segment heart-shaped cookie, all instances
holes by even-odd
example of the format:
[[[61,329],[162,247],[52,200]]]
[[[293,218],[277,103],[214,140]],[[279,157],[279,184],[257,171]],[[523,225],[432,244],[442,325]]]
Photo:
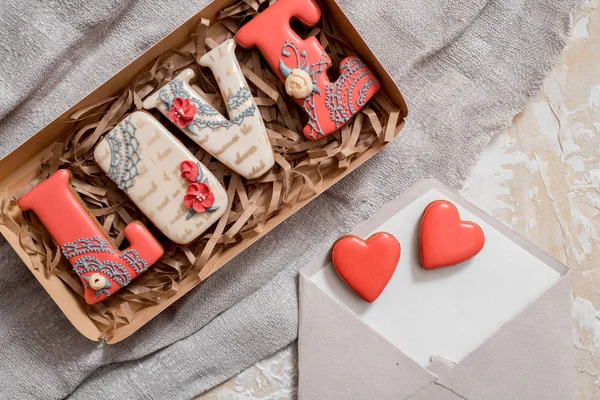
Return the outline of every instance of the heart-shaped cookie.
[[[456,265],[473,257],[481,251],[485,242],[484,234],[481,228],[475,223],[461,220],[457,208],[448,201],[439,200],[430,204],[426,209],[421,219],[420,248],[422,267],[427,270],[437,269]]]
[[[355,236],[344,236],[335,243],[332,250],[332,262],[340,277],[364,300],[371,303],[379,296],[387,285],[393,274],[400,258],[400,245],[393,235],[386,233],[376,233],[365,241]]]

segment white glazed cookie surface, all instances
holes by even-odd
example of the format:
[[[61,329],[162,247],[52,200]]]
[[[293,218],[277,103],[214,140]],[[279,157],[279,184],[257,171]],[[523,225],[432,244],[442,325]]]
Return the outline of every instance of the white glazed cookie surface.
[[[95,161],[120,188],[125,191],[140,210],[171,240],[180,244],[187,244],[199,236],[223,215],[228,201],[226,192],[213,174],[196,159],[188,149],[151,115],[141,110],[131,114],[125,118],[99,143],[94,152]],[[180,164],[187,160],[201,166],[203,179],[208,185],[214,195],[213,211],[207,211],[196,213],[188,217],[189,211],[183,201],[190,183],[181,176]]]
[[[199,95],[189,84],[194,75],[192,69],[186,69],[166,85],[150,96],[142,103],[145,109],[157,108],[167,117],[177,98],[190,100],[190,104],[197,109],[195,114],[186,127],[177,124],[182,131],[203,148],[225,165],[247,179],[257,178],[266,173],[274,164],[274,156],[264,123],[241,70],[235,54],[235,41],[231,39],[224,42],[200,58],[200,64],[211,69],[219,85],[230,119],[225,118]]]

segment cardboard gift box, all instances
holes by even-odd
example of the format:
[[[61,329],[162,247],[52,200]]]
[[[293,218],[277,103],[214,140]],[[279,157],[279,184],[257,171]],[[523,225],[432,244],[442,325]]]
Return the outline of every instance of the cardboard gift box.
[[[0,161],[0,204],[2,211],[0,222],[0,231],[76,329],[91,340],[105,340],[109,343],[116,343],[128,337],[175,301],[184,295],[246,248],[379,151],[402,130],[407,112],[406,104],[396,84],[348,20],[334,0],[322,0],[320,4],[324,17],[344,35],[344,40],[376,75],[381,84],[381,91],[385,96],[388,106],[393,108],[388,123],[375,129],[379,140],[373,140],[335,168],[326,168],[313,186],[310,194],[291,204],[279,203],[279,208],[264,220],[254,234],[241,235],[235,243],[225,246],[210,258],[210,268],[204,268],[200,272],[192,270],[177,282],[177,288],[154,302],[137,302],[128,306],[128,315],[115,324],[110,331],[91,316],[89,307],[65,274],[59,276],[48,271],[43,265],[51,262],[50,257],[43,257],[41,264],[24,245],[24,232],[19,230],[22,215],[14,200],[39,180],[41,170],[48,160],[59,160],[62,147],[56,145],[73,125],[74,115],[81,115],[103,103],[105,99],[120,95],[141,76],[152,68],[165,53],[177,49],[170,57],[179,57],[186,51],[190,51],[196,44],[191,38],[208,35],[207,46],[233,36],[224,24],[218,24],[219,18],[237,11],[258,7],[260,2],[237,2],[233,0],[215,0],[182,25],[151,48],[110,79],[36,134],[16,150]],[[245,71],[246,77],[251,81],[252,71]],[[322,153],[325,157],[329,149],[325,148]],[[136,98],[135,107],[141,108]],[[174,132],[173,126],[168,129]]]

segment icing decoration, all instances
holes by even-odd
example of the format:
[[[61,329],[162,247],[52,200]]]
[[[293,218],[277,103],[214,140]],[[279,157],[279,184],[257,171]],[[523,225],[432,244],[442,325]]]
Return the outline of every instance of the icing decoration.
[[[201,166],[199,162],[194,163],[194,162],[186,160],[180,164],[181,176],[188,181],[193,183],[188,186],[186,195],[184,197],[183,201],[185,206],[189,211],[186,217],[187,220],[197,213],[201,213],[206,211],[211,212],[217,211],[220,207],[218,206],[214,206],[215,198],[211,190],[207,179],[203,180],[203,174]]]
[[[97,294],[97,296],[100,294],[97,292],[103,290],[101,289],[106,289],[111,287],[109,282],[106,279],[106,278],[99,273],[94,273],[88,277],[86,276],[87,281],[89,286],[94,290],[96,290]]]
[[[127,118],[107,135],[106,140],[110,147],[111,157],[110,167],[107,174],[112,180],[116,182],[119,188],[127,192],[134,184],[134,179],[140,174],[138,166],[141,160],[139,153],[139,149],[140,143],[136,136],[136,128]]]
[[[125,287],[130,283],[131,278],[125,266],[117,262],[111,261],[102,261],[92,256],[85,256],[78,259],[73,265],[75,271],[78,275],[86,284],[86,289],[91,289],[95,291],[95,299],[99,298],[102,294],[107,297],[112,293],[108,290],[113,288],[108,280],[104,278],[104,285],[101,285],[101,281],[97,279],[99,276],[111,278],[120,287]],[[94,284],[94,288],[90,284],[90,279]],[[91,272],[93,274],[87,274]]]
[[[127,263],[138,275],[146,271],[149,267],[147,261],[140,257],[138,253],[135,249],[128,249],[120,254],[120,258],[127,262]]]
[[[112,246],[97,222],[70,188],[70,173],[64,169],[58,171],[49,178],[38,185],[22,197],[17,204],[23,210],[33,210],[61,248],[63,255],[70,261],[83,284],[85,301],[89,304],[98,303],[128,284],[162,256],[164,250],[144,226],[136,222],[130,223],[123,232],[130,244],[130,248],[121,253]]]
[[[184,197],[184,204],[189,210],[186,220],[190,218],[197,213],[201,213],[207,211],[215,211],[219,208],[213,208],[214,200],[214,195],[211,191],[209,186],[203,183],[194,183],[188,186],[186,195]]]
[[[289,22],[291,18],[298,18],[304,25],[313,26],[319,22],[321,11],[315,0],[279,0],[238,30],[235,39],[237,43],[246,48],[257,46],[275,73],[285,85],[286,91],[308,113],[309,121],[303,131],[305,138],[312,140],[317,140],[339,129],[367,103],[379,90],[380,84],[368,67],[357,56],[346,57],[340,64],[340,77],[334,82],[330,82],[326,72],[331,66],[331,60],[315,36],[303,40],[291,29]]]
[[[369,303],[375,301],[384,290],[392,276],[399,261],[401,252],[400,245],[393,235],[386,233],[376,233],[365,241],[355,236],[344,236],[334,244],[331,255],[333,265],[344,282],[356,292],[358,296]]]
[[[139,173],[135,178],[135,184],[129,187],[127,194],[137,206],[167,238],[179,244],[187,244],[200,236],[223,215],[228,201],[226,192],[215,176],[195,158],[193,154],[180,142],[158,121],[146,111],[136,111],[125,118],[118,126],[126,125],[130,131],[135,131],[138,145],[137,152],[139,159],[137,166]],[[185,206],[184,201],[190,183],[202,183],[209,186],[213,202],[203,213],[191,218],[196,212],[190,215],[190,208]],[[117,127],[99,142],[94,152],[94,159],[103,170],[108,173],[113,163],[113,156],[110,137],[121,132],[121,128]],[[205,198],[202,204],[208,204]]]
[[[197,109],[193,104],[191,104],[188,98],[183,99],[177,96],[172,103],[168,113],[168,118],[173,122],[180,128],[184,128],[190,124],[194,121]]]
[[[199,168],[198,163],[193,161],[185,160],[180,164],[181,176],[188,181],[193,183],[196,182],[199,175],[199,170],[201,173],[201,168]]]
[[[169,89],[172,94],[186,97],[187,102],[193,101],[193,107],[195,114],[190,122],[186,124],[178,124],[179,128],[184,128],[191,124],[188,130],[195,135],[199,135],[202,130],[210,130],[215,131],[222,128],[229,129],[235,126],[240,127],[246,118],[253,116],[257,109],[255,105],[251,105],[242,109],[244,103],[252,98],[250,91],[246,88],[241,88],[234,94],[226,97],[228,109],[234,116],[229,120],[222,118],[216,120],[209,117],[221,116],[209,103],[204,104],[197,99],[190,100],[189,97],[193,95],[192,91],[185,88],[182,80],[176,79],[169,81],[168,88],[163,88],[158,92],[160,100],[167,105],[169,109],[169,113],[176,108],[177,101],[182,99],[177,96],[172,102],[169,93]]]
[[[75,256],[87,253],[98,252],[104,252],[113,254],[114,250],[108,241],[104,240],[100,237],[94,237],[90,238],[78,238],[75,242],[69,243],[65,243],[61,248],[63,255],[67,258],[71,258]]]
[[[271,145],[259,110],[250,91],[235,54],[235,41],[230,38],[203,56],[198,63],[203,66],[210,67],[217,81],[229,115],[229,120],[206,101],[189,85],[195,75],[192,69],[186,69],[157,91],[144,100],[144,109],[156,108],[173,122],[179,98],[183,107],[189,101],[189,109],[181,108],[182,113],[189,116],[191,110],[194,106],[195,114],[192,121],[186,120],[180,123],[175,122],[183,132],[227,167],[248,179],[257,178],[266,173],[274,164],[274,157]]]
[[[310,74],[302,69],[295,68],[283,75],[286,77],[285,84],[285,90],[288,95],[298,99],[302,99],[307,97],[312,94],[314,89],[319,87],[314,86]]]
[[[457,208],[448,201],[439,200],[432,203],[426,208],[421,221],[420,244],[421,261],[424,269],[431,270],[455,265],[465,261],[477,255],[483,248],[485,241],[484,233],[478,225],[472,222],[461,221]]]

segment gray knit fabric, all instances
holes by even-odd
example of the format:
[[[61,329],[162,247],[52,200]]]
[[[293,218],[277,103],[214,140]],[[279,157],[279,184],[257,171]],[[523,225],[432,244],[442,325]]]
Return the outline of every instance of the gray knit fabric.
[[[469,0],[451,1],[339,0],[340,5],[403,90],[410,114],[403,134],[370,161],[301,210],[127,340],[114,346],[89,341],[77,333],[3,239],[0,245],[0,398],[77,398],[155,399],[188,398],[213,386],[295,340],[297,329],[297,269],[328,247],[339,236],[351,230],[421,177],[436,177],[452,188],[459,188],[487,141],[504,127],[540,87],[545,73],[555,62],[565,43],[573,0]],[[72,0],[3,0],[0,15],[0,157],[9,152],[205,5],[207,0]]]

